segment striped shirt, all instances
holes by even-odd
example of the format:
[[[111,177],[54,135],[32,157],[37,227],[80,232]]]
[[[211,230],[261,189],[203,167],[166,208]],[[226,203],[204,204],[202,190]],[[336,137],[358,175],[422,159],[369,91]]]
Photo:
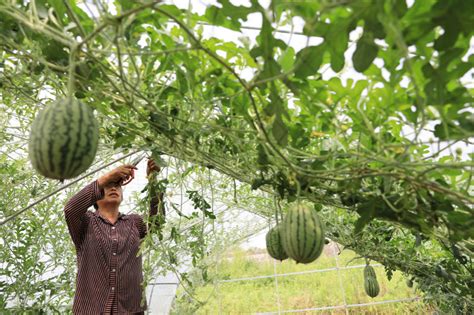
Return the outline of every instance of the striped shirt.
[[[146,303],[141,304],[143,291],[141,284],[143,280],[141,256],[137,256],[141,239],[147,234],[147,228],[142,217],[136,214],[125,215],[120,213],[118,219],[113,225],[97,211],[93,212],[88,210],[94,203],[104,197],[104,191],[99,188],[98,182],[94,181],[85,187],[68,201],[64,210],[68,229],[76,249],[78,271],[76,279],[76,291],[73,306],[73,313],[90,315],[101,314],[143,314],[146,309]],[[150,215],[156,215],[158,211],[158,199],[153,197],[150,206]]]

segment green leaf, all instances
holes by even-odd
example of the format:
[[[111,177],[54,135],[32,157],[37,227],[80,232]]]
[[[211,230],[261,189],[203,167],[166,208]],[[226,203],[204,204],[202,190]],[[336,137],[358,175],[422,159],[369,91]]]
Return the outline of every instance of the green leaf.
[[[261,12],[263,21],[262,22],[262,27],[260,32],[256,39],[258,44],[259,45],[252,49],[250,53],[253,58],[262,57],[264,62],[263,71],[259,74],[257,79],[261,80],[269,78],[276,76],[281,73],[281,68],[279,64],[275,61],[274,57],[274,53],[276,46],[283,50],[286,49],[286,44],[282,40],[276,39],[273,35],[273,28],[265,13],[264,9],[260,7]]]
[[[286,146],[288,143],[288,129],[287,127],[280,116],[276,116],[272,126],[272,133],[275,138],[277,142],[280,146]]]
[[[260,167],[268,165],[269,163],[268,157],[264,148],[262,144],[258,144],[257,149],[258,154],[257,161]]]
[[[116,6],[120,6],[122,9],[122,11],[126,11],[132,9],[133,7],[133,2],[128,0],[116,0],[115,3]]]
[[[309,46],[303,49],[297,53],[295,64],[296,63],[295,76],[299,78],[305,78],[316,73],[319,69],[322,63],[325,50],[324,44],[317,46]]]
[[[369,68],[373,61],[376,57],[378,52],[378,47],[371,38],[364,33],[357,43],[357,47],[352,57],[353,64],[356,71],[363,72]]]
[[[345,62],[344,54],[332,53],[331,56],[331,68],[332,68],[334,72],[338,72],[342,70],[344,66]]]
[[[134,140],[135,139],[135,135],[123,135],[125,136],[121,136],[115,139],[114,148],[114,149],[119,148],[131,148]]]
[[[179,17],[183,12],[187,12],[186,11],[179,9],[177,6],[169,4],[162,4],[161,6],[160,4],[160,9],[166,12],[175,17]]]
[[[179,68],[177,68],[176,71],[177,80],[180,93],[183,95],[185,95],[189,89],[189,87],[186,73],[182,70]]]
[[[291,139],[291,146],[295,148],[301,148],[305,147],[309,144],[310,140],[310,138],[307,131],[305,130],[304,126],[300,121],[296,123],[288,126],[289,130],[289,134]]]
[[[293,48],[292,47],[288,47],[283,53],[278,60],[278,62],[284,72],[289,72],[293,67],[295,60],[295,53]]]
[[[341,71],[344,65],[345,61],[344,53],[348,46],[349,37],[348,30],[349,24],[351,20],[350,18],[348,19],[343,19],[339,20],[335,23],[330,24],[329,30],[325,36],[325,41],[329,49],[331,57],[331,68],[336,72]]]
[[[356,210],[359,214],[360,216],[358,220],[357,220],[355,224],[354,233],[356,234],[360,233],[365,226],[374,218],[375,214],[375,209],[376,205],[374,201],[369,201],[358,205]]]
[[[79,7],[76,5],[74,1],[71,1],[70,4],[74,13],[75,13],[79,20],[82,27],[86,33],[88,33],[92,32],[95,26],[95,22],[94,21],[90,16],[90,15],[85,12]]]
[[[434,48],[439,51],[445,50],[452,47],[456,41],[461,31],[459,21],[452,16],[452,15],[456,13],[451,11],[450,14],[446,14],[442,20],[441,25],[444,31],[443,35],[442,35],[436,40],[434,44]]]
[[[249,14],[256,11],[254,7],[237,6],[233,5],[229,0],[219,0],[219,2],[222,7],[213,6],[209,6],[206,10],[204,15],[205,19],[213,25],[216,25],[228,28],[232,30],[239,31],[241,26],[241,21],[246,21]]]
[[[471,137],[474,135],[474,115],[468,112],[464,112],[457,117],[457,121],[455,120],[445,121],[434,126],[434,135],[442,140],[461,139]]]

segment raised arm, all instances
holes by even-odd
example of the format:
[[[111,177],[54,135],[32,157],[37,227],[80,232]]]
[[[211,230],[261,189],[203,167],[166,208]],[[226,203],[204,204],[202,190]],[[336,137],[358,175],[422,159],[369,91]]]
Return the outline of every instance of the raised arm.
[[[82,243],[86,230],[88,222],[87,214],[87,209],[96,203],[100,199],[104,198],[104,188],[111,183],[118,183],[128,179],[133,178],[133,170],[137,168],[132,165],[122,165],[107,173],[85,187],[70,199],[67,203],[64,209],[66,220],[71,237],[77,249],[79,249]]]
[[[99,182],[96,180],[86,186],[69,200],[66,204],[64,210],[66,220],[71,237],[77,249],[81,246],[88,222],[86,215],[87,209],[92,206],[95,202],[103,197],[103,190],[99,186]]]

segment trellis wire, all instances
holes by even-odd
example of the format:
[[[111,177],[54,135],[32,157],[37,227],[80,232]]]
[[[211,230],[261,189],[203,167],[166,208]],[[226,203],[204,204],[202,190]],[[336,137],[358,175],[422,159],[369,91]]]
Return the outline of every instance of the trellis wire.
[[[411,298],[397,299],[381,301],[365,303],[351,304],[346,305],[330,306],[319,307],[313,308],[286,310],[279,312],[275,312],[255,313],[258,314],[270,314],[291,313],[295,313],[313,311],[333,310],[335,309],[350,308],[361,307],[375,305],[379,305],[395,303],[406,302],[411,302],[415,301],[420,300],[420,297],[415,297]]]
[[[283,277],[295,275],[299,275],[325,272],[341,270],[354,269],[364,268],[366,266],[364,263],[363,265],[359,265],[344,267],[338,267],[321,269],[317,269],[305,271],[297,272],[284,273],[273,275],[269,275],[249,277],[238,278],[225,280],[220,280],[221,283],[236,282],[243,281],[256,280],[277,277]],[[372,265],[370,266],[379,267],[384,265],[378,264],[371,264]]]
[[[151,282],[153,283],[149,283],[149,285],[179,285],[179,282]]]

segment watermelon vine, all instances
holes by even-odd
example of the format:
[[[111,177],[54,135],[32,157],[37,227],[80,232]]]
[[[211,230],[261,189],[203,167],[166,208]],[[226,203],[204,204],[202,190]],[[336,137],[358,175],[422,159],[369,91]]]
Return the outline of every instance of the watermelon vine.
[[[0,193],[3,220],[37,196],[54,190],[54,183],[36,175],[32,168],[49,177],[63,180],[80,175],[92,162],[96,149],[99,160],[131,148],[159,149],[161,153],[180,162],[176,165],[194,165],[188,173],[199,174],[201,167],[212,171],[217,180],[230,187],[229,201],[261,194],[268,199],[283,199],[285,216],[292,216],[286,203],[313,204],[315,208],[302,216],[307,219],[316,213],[326,227],[326,236],[365,257],[383,263],[388,271],[402,270],[426,296],[445,310],[472,311],[474,214],[472,189],[474,128],[472,74],[474,62],[471,46],[474,21],[474,2],[461,0],[397,1],[321,1],[293,3],[275,0],[267,7],[256,1],[244,6],[221,0],[200,13],[158,1],[145,2],[122,1],[103,7],[95,17],[80,3],[50,1],[0,2],[0,114],[1,174],[6,186]],[[99,127],[82,137],[76,118],[57,112],[65,121],[53,123],[53,113],[42,123],[33,123],[36,116],[53,102],[66,98],[73,104],[84,104],[94,111]],[[317,248],[308,256],[305,246],[299,246],[288,231],[283,247],[294,260],[310,261],[324,244],[324,235],[314,232]],[[190,246],[196,266],[205,260],[205,249],[197,245],[203,236],[202,229],[192,228],[192,244],[179,240],[177,229],[173,231],[174,248]],[[195,216],[210,222],[218,218],[198,188],[187,189],[187,195],[198,210]],[[44,210],[41,206],[10,225],[11,231],[22,231],[26,223],[41,224],[36,215]],[[50,153],[43,145],[49,136],[70,135],[70,141],[57,140],[64,153]],[[274,212],[239,199],[247,210],[270,219]],[[251,16],[259,16],[258,35],[253,37],[247,34],[245,23]],[[233,42],[215,32],[209,35],[209,25],[241,34]],[[7,240],[17,240],[5,223],[0,230]],[[31,128],[31,164],[24,158]],[[44,235],[60,249],[66,245]],[[287,37],[285,31],[296,26],[300,29]],[[95,126],[93,117],[88,114],[88,124]],[[37,247],[30,260],[43,249]],[[1,249],[4,258],[11,249]],[[28,253],[14,252],[20,257]],[[62,260],[53,255],[57,264]],[[183,220],[193,219],[178,215]]]

